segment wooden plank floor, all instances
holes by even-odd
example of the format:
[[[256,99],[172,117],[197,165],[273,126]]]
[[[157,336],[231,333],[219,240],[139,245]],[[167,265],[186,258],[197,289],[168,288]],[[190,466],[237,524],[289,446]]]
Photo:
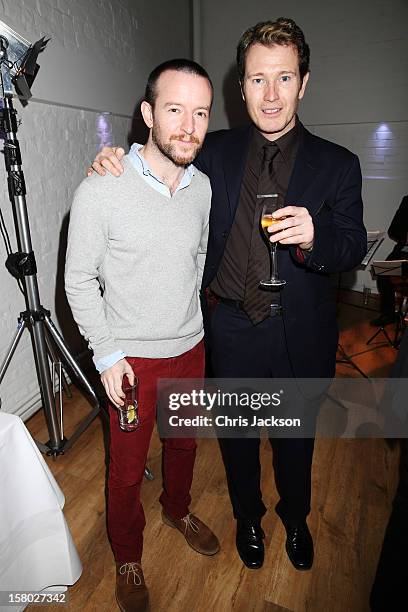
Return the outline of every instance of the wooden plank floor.
[[[215,440],[200,439],[192,493],[192,509],[212,527],[219,537],[222,549],[218,555],[209,558],[197,554],[185,544],[180,534],[162,524],[159,505],[161,449],[156,433],[150,447],[148,463],[156,476],[153,482],[145,481],[142,494],[147,521],[143,566],[150,591],[152,612],[288,612],[368,612],[368,598],[397,480],[398,464],[398,448],[378,439],[348,440],[317,439],[314,459],[312,511],[308,521],[315,540],[315,561],[311,572],[297,572],[288,561],[284,548],[285,538],[284,529],[273,510],[277,497],[272,474],[270,445],[262,440],[262,474],[264,501],[269,510],[262,523],[266,534],[266,559],[262,570],[252,571],[241,564],[235,548],[235,531],[218,444]],[[69,589],[69,602],[63,609],[67,611],[115,611],[113,558],[106,535],[105,512],[105,450],[102,422],[96,419],[71,450],[56,460],[46,459],[66,497],[65,514],[84,567],[83,573],[76,585]],[[376,313],[342,303],[340,311],[341,341],[346,350],[355,354],[358,365],[371,376],[386,376],[396,355],[395,349],[377,345],[366,353],[365,343],[373,331],[367,323]],[[65,401],[65,417],[68,438],[70,428],[88,409],[85,400],[75,391],[73,399]],[[27,426],[36,439],[46,440],[42,410],[28,421]],[[338,376],[359,376],[350,366],[338,365]],[[361,295],[350,293],[349,299],[361,305]],[[56,609],[60,606],[49,606],[41,610]]]

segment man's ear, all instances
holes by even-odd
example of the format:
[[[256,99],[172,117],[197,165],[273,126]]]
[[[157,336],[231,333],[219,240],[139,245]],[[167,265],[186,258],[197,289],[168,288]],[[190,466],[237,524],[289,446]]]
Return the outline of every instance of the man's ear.
[[[144,100],[145,101],[142,101],[140,109],[141,109],[141,113],[144,121],[147,127],[150,129],[153,127],[153,109],[151,105],[151,104]]]
[[[304,75],[301,87],[298,95],[298,99],[301,100],[303,97],[305,92],[306,86],[308,82],[310,74],[310,72],[308,72]]]

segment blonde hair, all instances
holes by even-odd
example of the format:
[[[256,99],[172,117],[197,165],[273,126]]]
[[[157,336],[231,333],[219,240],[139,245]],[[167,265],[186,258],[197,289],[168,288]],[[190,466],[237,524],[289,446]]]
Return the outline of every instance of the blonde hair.
[[[293,19],[280,17],[274,21],[269,21],[261,22],[250,28],[243,33],[237,47],[237,67],[240,81],[242,82],[245,74],[245,63],[247,52],[252,45],[257,43],[266,46],[274,45],[293,46],[297,49],[299,61],[299,66],[300,76],[302,80],[306,73],[309,72],[310,50],[308,45],[305,40],[303,32]]]

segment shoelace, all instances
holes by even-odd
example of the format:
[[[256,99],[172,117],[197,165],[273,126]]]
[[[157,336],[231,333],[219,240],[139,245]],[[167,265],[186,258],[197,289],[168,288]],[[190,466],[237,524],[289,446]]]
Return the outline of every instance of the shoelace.
[[[129,578],[132,574],[133,580],[133,585],[139,586],[143,583],[140,574],[139,575],[140,568],[136,562],[132,562],[130,563],[126,563],[119,567],[119,572],[122,576],[127,573],[127,578],[126,580],[129,584]]]
[[[198,533],[199,531],[199,526],[198,524],[194,522],[192,514],[188,514],[186,517],[182,518],[182,520],[185,524],[185,535],[187,532],[189,526],[193,532]]]

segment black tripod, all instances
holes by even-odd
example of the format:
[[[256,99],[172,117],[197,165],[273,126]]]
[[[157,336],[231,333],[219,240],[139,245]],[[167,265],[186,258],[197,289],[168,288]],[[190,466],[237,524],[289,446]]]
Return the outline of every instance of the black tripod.
[[[380,325],[377,331],[375,331],[368,341],[367,340],[366,345],[370,345],[377,336],[382,332],[384,335],[389,346],[393,348],[397,348],[395,341],[393,342],[390,337],[387,331],[386,330],[384,325]],[[384,344],[383,342],[382,345]]]
[[[8,40],[0,35],[0,67],[3,107],[0,111],[0,131],[4,133],[4,153],[6,169],[8,176],[8,190],[12,206],[18,249],[18,253],[9,253],[6,263],[7,270],[21,283],[27,309],[19,314],[16,332],[4,361],[0,366],[0,385],[4,377],[20,339],[26,328],[30,333],[44,412],[50,439],[46,444],[36,443],[41,451],[49,455],[57,456],[67,450],[98,414],[100,410],[99,401],[92,387],[66,346],[64,340],[51,319],[50,312],[41,305],[37,280],[37,271],[35,257],[32,247],[27,208],[25,197],[26,193],[25,183],[21,163],[20,147],[16,136],[17,130],[17,118],[12,102],[12,93],[3,72],[10,68],[7,54]],[[81,422],[68,441],[63,435],[61,410],[61,423],[58,422],[56,402],[54,392],[54,369],[57,353],[61,356],[63,361],[90,397],[93,407],[92,411]],[[60,366],[59,379],[60,389],[66,382]],[[53,365],[51,376],[50,367],[50,359]]]

